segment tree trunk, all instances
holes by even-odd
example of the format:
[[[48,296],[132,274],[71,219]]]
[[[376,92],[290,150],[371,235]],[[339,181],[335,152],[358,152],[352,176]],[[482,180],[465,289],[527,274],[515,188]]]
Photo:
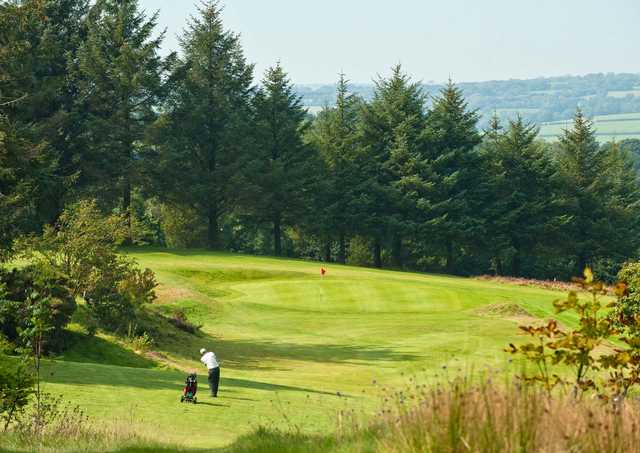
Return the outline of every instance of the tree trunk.
[[[520,251],[518,250],[517,249],[513,258],[512,267],[512,272],[513,276],[518,277],[522,276],[521,275],[521,260]]]
[[[381,255],[382,247],[379,239],[376,238],[374,245],[373,253],[374,263],[374,267],[378,268],[382,268],[382,262]]]
[[[397,268],[403,268],[403,261],[402,252],[403,254],[402,245],[402,238],[398,236],[394,236],[392,243],[392,253],[394,264]]]
[[[582,276],[585,269],[588,265],[588,260],[584,253],[580,252],[578,255],[577,259],[577,263],[576,276]]]
[[[324,245],[324,261],[327,262],[331,262],[331,241],[327,240]]]
[[[517,239],[512,239],[512,244],[514,248],[515,252],[512,263],[512,275],[516,277],[521,276],[521,254],[519,242]]]
[[[449,239],[448,239],[446,244],[447,248],[446,263],[446,269],[447,273],[452,274],[454,270],[454,250],[453,241]]]
[[[342,264],[346,264],[346,239],[345,234],[341,232],[339,238],[339,247],[338,258],[338,262]]]
[[[126,176],[125,179],[123,197],[123,211],[125,216],[126,228],[126,236],[123,245],[132,245],[133,242],[132,237],[133,237],[132,228],[131,189],[131,184],[129,176]]]
[[[214,201],[210,201],[209,203],[207,216],[208,220],[207,245],[210,250],[215,250],[218,246],[219,229],[218,220],[218,216],[217,207]]]
[[[131,129],[132,122],[131,117],[132,108],[130,104],[131,95],[127,92],[123,98],[123,103],[125,107],[125,114],[124,119],[125,123],[124,150],[126,157],[126,162],[124,170],[124,176],[123,211],[125,215],[126,226],[127,230],[124,245],[132,245],[132,222],[131,201],[132,183],[131,185],[132,171],[134,160],[133,143],[134,141]]]
[[[281,228],[281,217],[279,213],[275,213],[273,219],[273,224],[274,246],[274,252],[275,256],[282,256]]]

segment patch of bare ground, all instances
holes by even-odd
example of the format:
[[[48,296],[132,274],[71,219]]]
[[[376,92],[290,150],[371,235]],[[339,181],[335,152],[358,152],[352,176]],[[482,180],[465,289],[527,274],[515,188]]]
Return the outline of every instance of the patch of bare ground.
[[[198,292],[192,291],[186,288],[172,287],[163,285],[159,285],[156,289],[156,294],[160,302],[165,303],[171,303],[186,299],[190,299],[197,300],[202,299],[202,295]]]
[[[516,322],[521,325],[540,325],[550,321],[539,318],[531,314],[517,303],[509,302],[503,302],[486,305],[474,310],[474,313],[480,316],[500,318]],[[609,341],[605,341],[597,346],[594,351],[596,356],[611,353],[615,348],[614,344]],[[566,327],[556,320],[561,330],[567,331]]]
[[[195,372],[194,367],[189,367],[173,359],[165,354],[161,352],[155,351],[145,351],[142,355],[147,358],[157,363],[165,366],[169,368],[187,373],[191,373]]]
[[[520,286],[532,287],[564,292],[573,291],[584,291],[580,285],[570,282],[550,280],[542,280],[522,278],[501,276],[482,275],[484,276],[475,277],[476,280],[489,281],[498,283],[509,284]],[[611,287],[606,289],[611,293]]]
[[[475,310],[474,313],[481,316],[490,317],[496,317],[510,320],[522,323],[527,323],[541,320],[531,314],[517,303],[509,302],[501,302],[482,306]]]

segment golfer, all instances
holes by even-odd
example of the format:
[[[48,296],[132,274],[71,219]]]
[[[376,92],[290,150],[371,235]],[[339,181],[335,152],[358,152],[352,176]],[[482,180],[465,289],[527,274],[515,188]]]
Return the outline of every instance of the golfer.
[[[220,378],[220,368],[216,356],[213,352],[209,352],[204,348],[200,349],[201,358],[201,362],[207,367],[208,371],[208,380],[211,392],[211,396],[215,398],[217,397],[218,390]]]

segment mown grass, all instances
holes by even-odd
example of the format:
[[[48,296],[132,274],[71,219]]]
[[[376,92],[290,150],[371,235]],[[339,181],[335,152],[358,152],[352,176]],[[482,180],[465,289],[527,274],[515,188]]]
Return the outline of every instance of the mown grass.
[[[227,447],[246,438],[260,426],[268,426],[285,433],[294,432],[313,443],[335,432],[337,411],[350,410],[364,419],[371,417],[385,397],[383,389],[402,385],[409,376],[417,376],[424,382],[433,382],[446,373],[464,373],[473,368],[505,369],[511,366],[502,350],[510,341],[517,341],[517,319],[512,316],[484,316],[478,308],[493,304],[516,304],[532,316],[547,317],[552,315],[551,301],[563,294],[547,290],[451,277],[375,270],[333,265],[328,267],[328,275],[321,280],[318,263],[192,251],[171,253],[157,250],[128,250],[131,255],[156,272],[160,283],[159,298],[145,323],[156,341],[151,354],[141,354],[106,334],[91,338],[82,335],[81,319],[76,320],[77,342],[58,360],[47,362],[45,391],[60,395],[85,409],[92,419],[105,423],[125,420],[154,433],[154,442],[203,449]],[[207,398],[205,372],[198,362],[198,351],[202,346],[215,351],[222,363],[221,393],[218,399]],[[199,371],[201,405],[180,405],[179,398],[186,371]],[[162,316],[183,309],[191,322],[203,326],[201,334],[194,336],[173,328]],[[576,320],[564,315],[560,321],[569,325]]]

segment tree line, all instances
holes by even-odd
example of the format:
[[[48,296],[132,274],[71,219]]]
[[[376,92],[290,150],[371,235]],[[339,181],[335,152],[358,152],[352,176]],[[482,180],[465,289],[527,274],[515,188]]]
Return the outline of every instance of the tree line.
[[[461,274],[491,273],[542,278],[569,278],[590,264],[602,277],[613,276],[624,262],[637,256],[640,191],[633,157],[616,143],[597,144],[591,121],[577,110],[573,125],[556,145],[539,140],[537,127],[518,117],[503,124],[496,116],[485,130],[479,128],[479,114],[469,106],[461,90],[451,81],[436,94],[428,93],[399,66],[376,81],[373,97],[366,101],[352,92],[345,74],[338,77],[336,103],[314,116],[309,115],[282,65],[274,64],[256,84],[253,65],[246,59],[238,35],[224,27],[218,1],[205,1],[180,36],[180,51],[161,57],[162,34],[157,28],[157,14],[147,15],[134,0],[28,0],[0,2],[0,242],[6,252],[19,235],[36,232],[55,222],[67,206],[91,198],[103,212],[124,215],[128,222],[125,243],[211,249],[316,259],[335,262]]]

